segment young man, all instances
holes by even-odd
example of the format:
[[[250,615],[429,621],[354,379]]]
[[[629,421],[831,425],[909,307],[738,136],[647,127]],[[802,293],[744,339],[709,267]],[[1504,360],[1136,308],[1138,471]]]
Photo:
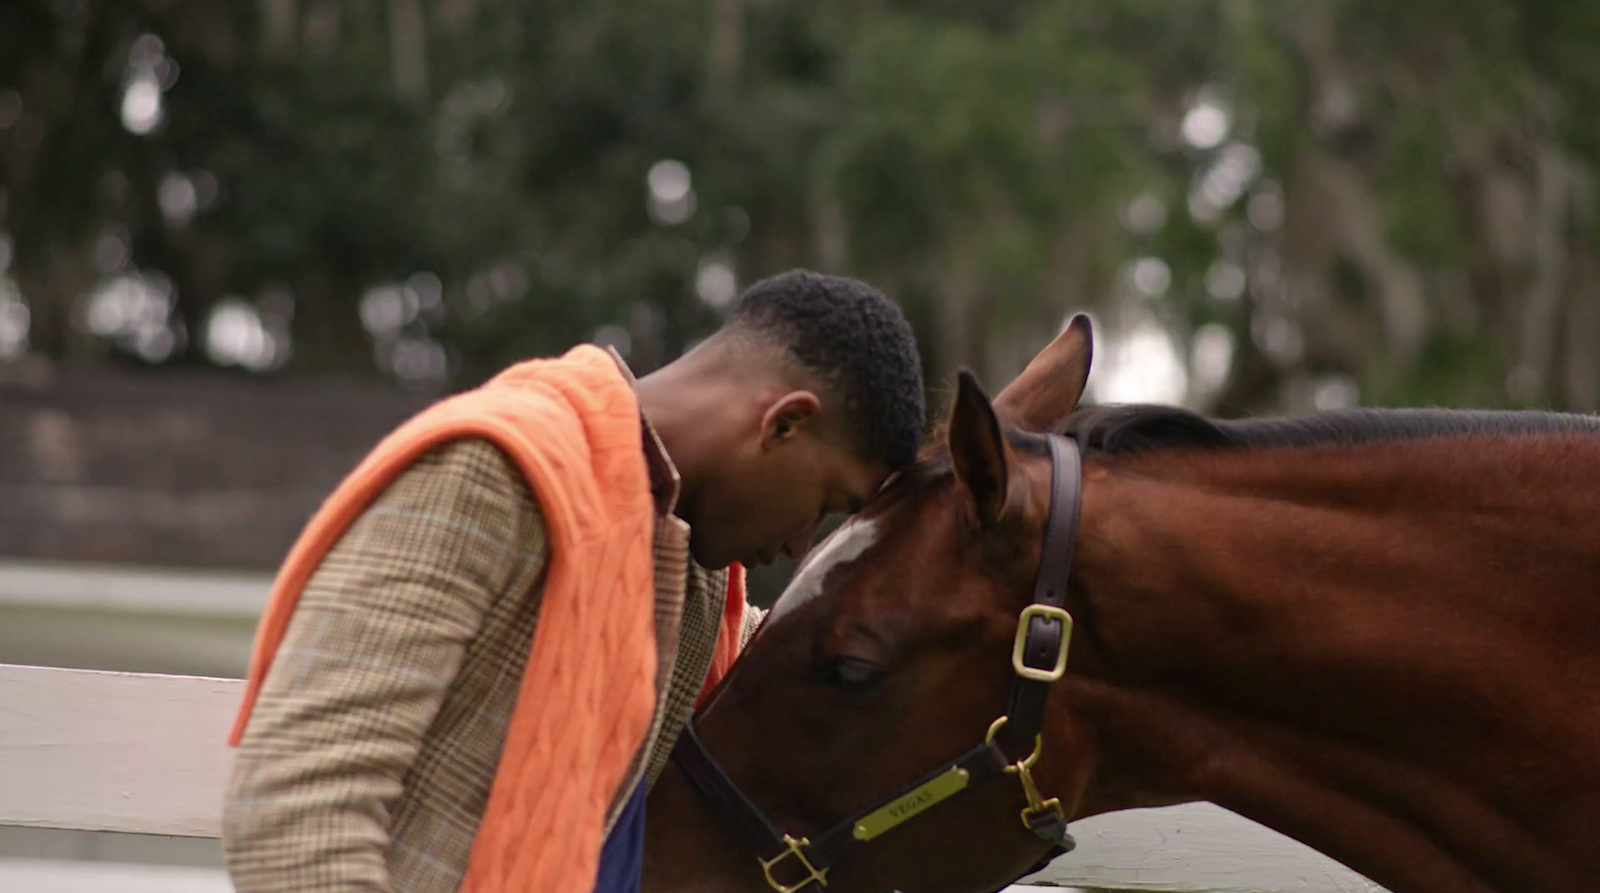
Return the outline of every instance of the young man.
[[[924,430],[923,380],[911,330],[893,303],[862,282],[796,271],[752,285],[719,332],[673,363],[635,382],[620,358],[590,346],[512,367],[482,388],[438,403],[389,436],[328,499],[285,561],[259,629],[247,693],[231,739],[239,748],[223,814],[223,844],[238,893],[333,891],[611,893],[637,888],[645,791],[667,758],[698,695],[719,679],[760,617],[744,603],[742,566],[803,553],[827,514],[854,511],[915,454]]]

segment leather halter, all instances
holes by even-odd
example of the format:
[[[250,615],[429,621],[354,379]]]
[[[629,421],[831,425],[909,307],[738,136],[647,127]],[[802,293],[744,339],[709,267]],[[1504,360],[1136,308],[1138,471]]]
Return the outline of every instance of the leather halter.
[[[829,868],[880,835],[954,795],[992,777],[1017,774],[1029,805],[1020,814],[1023,826],[1054,846],[1046,861],[1075,847],[1059,799],[1041,797],[1030,772],[1041,753],[1044,712],[1051,684],[1064,675],[1073,621],[1064,608],[1081,506],[1082,459],[1076,441],[1060,435],[1047,435],[1052,462],[1052,491],[1040,562],[1030,604],[1020,613],[1011,662],[1016,675],[1005,714],[993,722],[983,743],[871,808],[839,822],[812,840],[781,833],[707,752],[690,721],[671,755],[695,788],[738,829],[757,856],[767,880],[776,893],[819,893],[826,890]],[[1006,751],[1004,744],[1032,746],[1030,755],[1014,760]]]

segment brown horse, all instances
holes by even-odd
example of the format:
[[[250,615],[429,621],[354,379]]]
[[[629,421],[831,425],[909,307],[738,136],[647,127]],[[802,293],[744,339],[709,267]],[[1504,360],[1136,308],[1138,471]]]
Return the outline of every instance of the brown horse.
[[[782,832],[808,838],[882,803],[917,816],[855,848],[825,875],[830,891],[987,891],[1007,883],[1052,851],[1017,820],[1028,801],[1014,774],[955,793],[898,793],[981,743],[1014,688],[1013,639],[1036,579],[1052,497],[1052,463],[1042,431],[1071,433],[1082,450],[1081,516],[1064,604],[1075,620],[1067,674],[1049,687],[1040,758],[1030,778],[1073,819],[1128,808],[1210,800],[1302,841],[1399,893],[1575,893],[1600,890],[1600,435],[1597,419],[1549,414],[1361,411],[1283,420],[1218,423],[1174,409],[1075,409],[1089,366],[1088,322],[1076,322],[991,403],[965,374],[944,435],[876,500],[811,554],[740,662],[696,720],[703,747],[754,807]],[[676,765],[663,774],[650,799],[645,886],[650,893],[761,893],[770,889],[754,852],[735,835],[739,810],[701,796]],[[778,880],[809,877],[799,859],[790,858]]]

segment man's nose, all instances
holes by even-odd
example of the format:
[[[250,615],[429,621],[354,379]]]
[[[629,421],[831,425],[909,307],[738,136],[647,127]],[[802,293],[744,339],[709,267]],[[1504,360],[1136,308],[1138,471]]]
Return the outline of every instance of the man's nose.
[[[784,555],[792,560],[797,560],[803,557],[809,550],[822,523],[820,519],[811,524],[801,533],[785,542],[782,548]]]

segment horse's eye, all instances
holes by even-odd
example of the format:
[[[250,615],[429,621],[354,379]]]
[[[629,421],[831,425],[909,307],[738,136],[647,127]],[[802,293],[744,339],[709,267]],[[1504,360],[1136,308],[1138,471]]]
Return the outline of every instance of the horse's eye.
[[[830,659],[819,667],[819,680],[832,686],[850,691],[858,692],[868,690],[883,680],[887,674],[885,670],[869,662],[853,657],[841,656]]]

